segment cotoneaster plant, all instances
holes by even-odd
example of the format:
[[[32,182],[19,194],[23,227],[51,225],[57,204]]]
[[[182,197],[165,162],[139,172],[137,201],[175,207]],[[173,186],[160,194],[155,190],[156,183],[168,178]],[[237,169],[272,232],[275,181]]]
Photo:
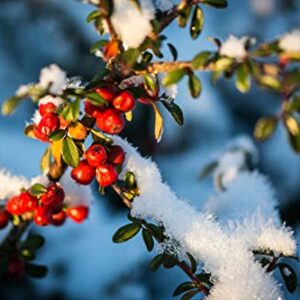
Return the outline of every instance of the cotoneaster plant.
[[[219,198],[228,197],[229,223],[219,223],[211,217],[218,216],[218,209],[208,202],[211,215],[199,213],[174,195],[162,181],[155,165],[139,156],[132,147],[117,136],[133,118],[135,107],[143,104],[153,110],[155,118],[154,138],[158,141],[162,138],[164,121],[160,110],[166,109],[180,126],[184,123],[183,111],[175,102],[176,85],[186,77],[191,97],[200,97],[202,85],[197,72],[211,72],[213,82],[222,77],[234,79],[237,89],[243,93],[249,91],[252,82],[263,88],[277,93],[282,100],[282,104],[276,116],[262,117],[255,126],[254,134],[257,139],[263,140],[271,136],[279,121],[283,122],[293,149],[300,153],[299,97],[300,75],[300,32],[296,30],[272,41],[255,45],[252,38],[231,36],[224,42],[214,37],[216,50],[197,53],[190,61],[178,61],[177,49],[167,39],[163,32],[172,23],[177,20],[179,27],[189,27],[191,39],[197,39],[201,33],[204,23],[203,5],[225,9],[228,4],[226,0],[181,0],[173,4],[168,1],[132,0],[90,0],[96,8],[87,17],[88,23],[93,23],[99,34],[99,39],[90,50],[106,64],[91,80],[75,82],[67,78],[67,74],[54,64],[42,69],[38,83],[20,86],[15,95],[2,104],[2,114],[8,115],[14,112],[18,104],[25,99],[31,99],[38,107],[31,124],[27,125],[24,131],[27,136],[44,143],[46,150],[40,162],[42,176],[32,180],[14,177],[4,171],[3,178],[15,184],[2,187],[0,198],[6,200],[0,210],[0,229],[10,227],[1,245],[1,275],[16,280],[28,275],[40,277],[46,275],[47,267],[34,264],[35,252],[45,243],[41,235],[25,235],[33,223],[39,226],[62,226],[68,218],[77,223],[87,220],[91,207],[81,199],[71,202],[77,196],[64,188],[63,176],[68,176],[76,190],[86,188],[96,179],[101,193],[105,193],[107,187],[114,189],[129,210],[129,223],[117,230],[113,237],[113,242],[122,243],[141,233],[147,249],[152,251],[156,242],[160,252],[150,263],[151,269],[179,267],[190,278],[175,290],[174,295],[186,300],[200,294],[207,299],[254,299],[279,300],[282,294],[272,278],[266,274],[278,268],[290,293],[296,289],[297,281],[295,271],[282,259],[295,258],[296,245],[290,229],[280,225],[272,190],[263,178],[251,172],[248,158],[256,156],[250,148],[241,145],[225,151],[226,163],[224,158],[219,158],[207,167],[205,174],[215,170],[215,180]],[[235,196],[240,193],[239,181],[244,178],[253,184],[253,190],[261,190],[263,196],[245,199],[246,203],[257,202],[253,207],[249,205],[247,213],[254,219],[248,220],[240,208],[239,217],[230,200],[243,201]],[[168,46],[174,61],[164,61],[163,44]],[[239,230],[229,230],[230,220],[237,222]],[[179,219],[178,212],[183,214],[182,230],[175,224]],[[270,207],[274,221],[268,223],[269,214],[266,205]],[[232,279],[238,273],[240,289]],[[153,202],[150,190],[155,191]],[[264,197],[268,198],[267,204],[263,204]],[[255,209],[262,206],[261,214]],[[238,266],[233,268],[235,258]],[[227,166],[232,169],[229,175]],[[89,136],[93,142],[87,142]]]

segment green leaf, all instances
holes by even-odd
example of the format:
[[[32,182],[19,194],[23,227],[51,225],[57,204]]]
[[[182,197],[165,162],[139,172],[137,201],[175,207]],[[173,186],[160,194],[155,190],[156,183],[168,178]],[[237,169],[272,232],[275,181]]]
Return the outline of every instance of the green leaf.
[[[143,228],[142,232],[142,236],[146,246],[147,249],[150,253],[153,249],[154,245],[154,241],[152,236],[147,230]]]
[[[72,167],[76,167],[79,163],[79,158],[80,160],[78,149],[74,141],[69,137],[67,137],[63,140],[62,145],[62,155],[63,159],[66,163],[68,165]]]
[[[200,34],[202,32],[204,21],[204,17],[202,9],[199,6],[195,6],[194,10],[190,27],[190,34],[192,38],[192,39],[196,39]]]
[[[296,135],[294,135],[288,132],[289,141],[295,152],[300,153],[300,134]]]
[[[184,124],[184,117],[183,113],[181,109],[176,103],[163,100],[162,99],[162,103],[171,114],[175,121],[181,126]]]
[[[139,224],[133,223],[129,224],[128,224],[118,229],[114,234],[112,239],[114,243],[122,243],[127,241],[131,239],[135,236],[137,235],[141,228]]]
[[[214,67],[214,71],[225,71],[230,68],[233,62],[233,59],[228,57],[222,57],[220,58],[215,62]]]
[[[170,85],[178,83],[183,77],[186,73],[187,72],[183,69],[178,69],[173,71],[172,71],[167,74],[163,79],[162,82],[164,86],[170,86]]]
[[[280,91],[282,86],[279,80],[275,77],[269,75],[265,75],[260,77],[259,76],[258,80],[260,84],[266,87],[276,91]]]
[[[107,101],[101,96],[97,93],[95,92],[91,92],[93,93],[88,93],[86,96],[87,100],[93,104],[99,106],[104,106],[108,105]]]
[[[110,146],[113,144],[113,140],[109,138],[103,134],[101,132],[94,129],[91,130],[92,137],[95,142],[99,142],[100,144],[104,144]]]
[[[131,48],[121,53],[120,58],[120,62],[128,68],[132,68],[135,66],[137,59],[139,55],[139,51],[138,50],[134,48]]]
[[[212,284],[210,280],[211,280],[211,275],[210,273],[202,272],[203,273],[196,274],[196,277],[202,282],[206,283],[208,285],[212,286]]]
[[[22,100],[22,98],[15,96],[8,99],[4,102],[2,106],[1,113],[4,115],[11,115],[15,111],[17,107],[20,103]]]
[[[211,54],[211,52],[207,51],[205,51],[198,54],[193,58],[192,63],[192,68],[196,70],[197,69],[200,67],[206,66],[208,61]]]
[[[158,88],[157,84],[156,77],[153,76],[155,75],[148,74],[144,74],[144,87],[147,93],[150,97],[156,97],[158,93]]]
[[[186,7],[181,10],[180,10],[178,18],[178,24],[180,27],[184,27],[186,26],[190,16],[192,10],[192,6],[186,6]]]
[[[46,266],[38,265],[30,263],[26,263],[25,266],[25,273],[29,276],[36,278],[42,278],[46,276],[48,271],[48,268]]]
[[[98,10],[95,10],[90,13],[89,14],[86,19],[86,23],[87,21],[88,23],[96,19],[101,16],[100,10],[96,9]]]
[[[212,6],[216,8],[226,8],[228,5],[228,1],[226,0],[202,0],[201,3],[206,4],[210,6]]]
[[[196,288],[196,287],[195,283],[191,282],[184,282],[182,283],[175,289],[173,293],[173,297],[175,297],[181,295],[181,294],[186,292],[192,289]]]
[[[156,238],[157,238],[161,241],[163,241],[165,237],[164,238],[164,234],[162,228],[154,224],[150,223],[148,223],[148,225],[153,232]]]
[[[47,191],[46,187],[45,187],[41,184],[37,183],[35,184],[31,187],[29,191],[31,195],[35,196],[39,196],[43,194]]]
[[[241,64],[238,68],[236,72],[236,80],[235,84],[237,89],[242,93],[244,93],[248,92],[251,86],[251,78],[249,75],[249,73],[246,65],[245,64]]]
[[[284,263],[279,263],[278,266],[285,283],[287,288],[290,293],[294,293],[297,287],[298,283],[297,276],[294,270],[288,265]]]
[[[168,253],[164,253],[163,256],[163,266],[168,269],[173,268],[177,263],[177,259],[171,255],[167,254]]]
[[[188,257],[190,261],[191,267],[192,274],[193,273],[195,273],[197,269],[197,263],[195,259],[191,254],[187,252]]]
[[[214,161],[210,163],[205,166],[202,170],[199,175],[199,179],[201,180],[205,178],[207,176],[213,172],[218,165],[218,161]]]
[[[65,137],[66,133],[65,130],[61,129],[59,129],[54,131],[49,135],[48,139],[49,138],[52,141],[57,141],[61,140]]]
[[[157,271],[162,264],[163,259],[163,255],[161,254],[160,254],[156,256],[150,261],[149,266],[149,268],[153,271]]]
[[[173,44],[169,43],[167,44],[173,57],[173,61],[176,61],[178,57],[178,53],[177,50]]]
[[[134,173],[130,171],[126,172],[126,173],[124,177],[124,180],[126,184],[128,187],[133,189],[137,187],[137,185]]]
[[[189,73],[189,77],[188,84],[190,93],[194,99],[200,96],[202,90],[202,86],[201,82],[197,76],[193,73],[191,73],[190,75]]]
[[[43,154],[40,161],[40,169],[44,175],[45,172],[46,173],[50,166],[51,149],[52,148],[48,147]]]
[[[22,247],[30,250],[36,250],[42,247],[45,243],[45,238],[44,240],[43,236],[35,234],[36,235],[30,235],[24,243]]]
[[[283,120],[284,120],[284,124],[290,134],[294,136],[299,136],[300,134],[300,125],[297,119],[291,115],[289,114],[285,114]]]
[[[77,121],[77,120],[79,116],[80,101],[81,100],[77,99],[75,101],[66,105],[63,109],[61,113],[62,117],[67,121],[70,122]]]
[[[260,140],[264,140],[270,137],[274,132],[277,126],[278,122],[277,118],[275,117],[263,117],[258,120],[255,126],[254,135],[256,139]]]
[[[199,293],[199,292],[198,288],[197,290],[193,290],[189,291],[182,296],[181,300],[188,300],[192,299],[195,295]]]
[[[93,53],[94,53],[103,47],[108,41],[109,40],[98,40],[100,41],[96,41],[92,46],[90,49],[90,52]]]

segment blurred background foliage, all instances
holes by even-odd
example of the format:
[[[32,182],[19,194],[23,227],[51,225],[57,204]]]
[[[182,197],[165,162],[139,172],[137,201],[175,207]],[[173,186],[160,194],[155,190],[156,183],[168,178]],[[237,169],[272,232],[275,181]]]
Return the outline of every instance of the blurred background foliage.
[[[47,246],[38,254],[41,262],[49,264],[50,270],[49,276],[42,280],[25,279],[18,283],[0,282],[0,299],[46,299],[99,299],[138,300],[171,299],[172,288],[184,278],[180,271],[160,270],[156,273],[150,273],[147,265],[150,258],[139,237],[125,245],[114,245],[110,240],[115,229],[126,222],[126,211],[112,192],[105,198],[99,196],[95,185],[94,200],[91,216],[87,222],[80,226],[69,223],[62,228],[47,228],[42,230],[47,240]],[[164,178],[180,196],[189,198],[197,208],[201,209],[202,204],[212,191],[211,177],[204,181],[199,181],[198,174],[210,157],[232,138],[239,134],[251,135],[256,120],[261,116],[277,112],[281,101],[277,96],[253,87],[249,94],[243,95],[236,91],[232,82],[220,81],[213,87],[207,74],[203,74],[204,91],[200,99],[192,100],[187,91],[185,81],[179,87],[179,93],[176,100],[183,109],[186,121],[184,126],[179,128],[167,114],[165,131],[162,143],[156,144],[152,135],[153,121],[152,110],[140,105],[134,113],[134,121],[128,125],[124,135],[142,150],[142,154],[153,155],[162,171]],[[79,75],[89,80],[101,67],[101,61],[89,53],[89,48],[98,37],[93,28],[85,23],[85,18],[92,8],[75,0],[0,0],[0,104],[13,93],[20,84],[38,80],[39,69],[51,63],[56,63],[66,70],[70,77]],[[191,41],[188,34],[174,24],[165,31],[170,41],[175,44],[179,52],[179,58],[188,59],[202,50],[215,48],[207,37],[212,36],[225,39],[229,34],[255,36],[259,42],[276,37],[287,31],[300,27],[300,4],[298,0],[229,0],[229,8],[225,10],[204,9],[205,13],[204,34],[196,41]],[[291,150],[282,128],[278,128],[275,135],[267,142],[257,144],[260,154],[260,170],[270,178],[276,189],[280,203],[280,210],[283,220],[293,227],[300,240],[300,158]],[[22,133],[25,122],[30,120],[35,107],[29,101],[22,104],[13,116],[8,118],[0,117],[0,165],[17,174],[33,176],[39,173],[38,161],[44,150],[44,144],[26,138]],[[300,293],[299,289],[287,299],[299,299]],[[169,53],[165,58],[170,60]]]

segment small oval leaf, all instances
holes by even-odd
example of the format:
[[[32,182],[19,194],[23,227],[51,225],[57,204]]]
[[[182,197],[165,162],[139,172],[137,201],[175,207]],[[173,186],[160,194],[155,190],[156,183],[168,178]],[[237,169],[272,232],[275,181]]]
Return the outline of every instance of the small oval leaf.
[[[130,223],[118,229],[114,234],[112,239],[114,243],[122,243],[127,241],[137,235],[141,228],[139,224],[134,223]]]

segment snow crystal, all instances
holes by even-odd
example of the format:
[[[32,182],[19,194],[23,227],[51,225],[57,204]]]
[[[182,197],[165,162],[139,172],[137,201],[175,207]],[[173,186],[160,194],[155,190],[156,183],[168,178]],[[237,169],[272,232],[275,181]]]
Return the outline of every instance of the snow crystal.
[[[29,84],[19,86],[19,87],[16,92],[17,93],[15,93],[17,97],[26,97],[28,93],[30,88],[34,85],[33,83],[29,83]]]
[[[160,86],[163,90],[163,92],[165,95],[167,97],[171,99],[175,99],[177,95],[178,91],[178,86],[175,84],[167,86],[167,87],[162,84],[162,81],[165,75],[166,74],[160,73],[158,75],[158,79]]]
[[[273,233],[264,231],[252,234],[252,239],[243,238],[248,228],[243,231],[243,224],[240,224],[234,219],[239,226],[239,230],[231,232],[228,226],[216,221],[211,213],[205,213],[198,212],[187,202],[178,198],[163,181],[156,165],[148,159],[142,158],[135,149],[119,137],[113,137],[114,141],[123,147],[127,153],[123,172],[130,170],[134,172],[136,176],[141,195],[135,198],[131,212],[133,216],[153,219],[164,224],[166,235],[178,241],[185,251],[190,252],[199,262],[203,262],[205,270],[212,273],[215,278],[215,284],[207,299],[212,300],[246,300],[250,299],[279,300],[282,296],[279,287],[269,273],[265,273],[264,269],[254,260],[253,255],[249,248],[255,241],[256,245],[270,246],[269,239]],[[251,178],[253,182],[250,186],[251,188],[255,182],[263,185],[259,190],[257,186],[250,192],[255,196],[254,203],[260,203],[261,211],[266,218],[274,215],[272,208],[274,203],[273,192],[264,178],[255,173]],[[251,210],[257,211],[257,207],[247,202],[247,209],[242,207],[240,212],[235,211],[237,216],[251,215]],[[281,251],[291,250],[284,246],[287,230],[281,230],[270,226],[271,230],[276,229],[276,233],[282,233],[283,240],[277,243],[276,247],[282,247]],[[245,191],[238,186],[244,184],[242,178],[240,183],[236,187],[240,194],[234,197],[242,196],[242,203],[246,200]],[[271,208],[259,202],[263,200],[269,201]],[[261,195],[256,197],[256,193]],[[250,241],[250,245],[246,244]]]
[[[174,5],[173,1],[171,0],[156,0],[155,2],[155,6],[158,7],[156,8],[162,11],[166,11],[171,9]]]
[[[228,39],[223,43],[220,49],[220,54],[229,57],[234,58],[238,60],[241,60],[247,56],[247,52],[245,48],[245,44],[248,39],[248,37],[246,37],[238,38],[232,35],[230,35]]]
[[[275,1],[273,0],[252,0],[251,3],[253,10],[258,14],[262,16],[266,16],[272,14],[275,8]]]
[[[58,107],[65,102],[63,100],[62,98],[49,95],[48,95],[44,97],[39,100],[39,105],[44,105],[48,103],[52,103],[57,107]]]
[[[119,34],[121,39],[124,43],[126,47],[131,48],[135,48],[139,46],[144,40],[152,31],[152,27],[150,21],[154,19],[155,9],[151,1],[149,0],[140,0],[141,7],[141,11],[133,1],[127,0],[114,0],[114,10],[111,19],[113,25],[115,30]]]
[[[139,75],[134,75],[125,79],[119,84],[119,88],[124,89],[131,86],[138,86],[144,84],[144,80],[143,76]]]
[[[64,202],[69,205],[83,205],[90,206],[91,203],[93,198],[91,188],[88,184],[88,186],[84,185],[81,185],[75,182],[71,177],[70,172],[72,172],[68,169],[62,177],[60,181],[61,185],[62,185],[65,192],[65,197]]]
[[[67,86],[67,81],[66,72],[61,69],[60,67],[55,64],[51,64],[51,65],[42,69],[40,75],[39,82],[39,86],[45,89],[49,88],[49,92],[55,94],[61,94],[66,86]]]
[[[280,38],[279,42],[279,46],[282,50],[287,51],[293,52],[300,51],[300,29],[296,29],[296,30],[286,34]]]
[[[19,193],[22,188],[25,188],[29,187],[30,183],[27,178],[26,178],[22,176],[16,176],[11,174],[11,173],[4,169],[0,169],[0,200],[3,200],[11,197]]]
[[[40,122],[42,118],[42,117],[38,109],[37,110],[36,109],[32,118],[32,122],[36,125],[38,125]]]

